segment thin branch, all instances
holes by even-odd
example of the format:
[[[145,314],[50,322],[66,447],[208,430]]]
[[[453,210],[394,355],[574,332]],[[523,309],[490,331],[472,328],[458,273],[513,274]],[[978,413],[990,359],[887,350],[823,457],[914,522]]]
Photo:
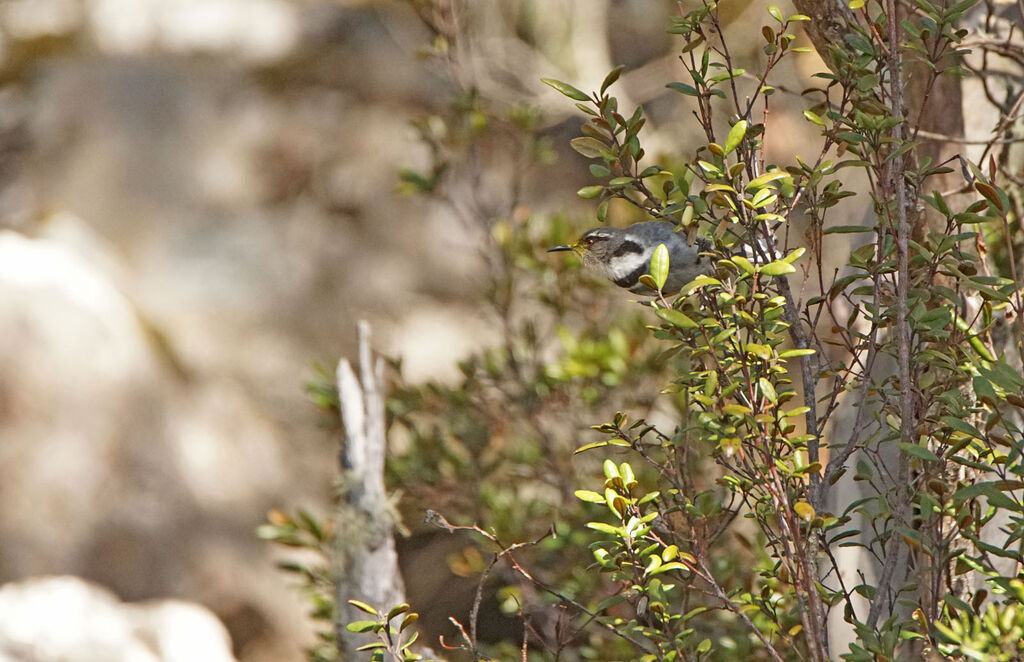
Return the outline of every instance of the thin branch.
[[[548,537],[552,533],[547,533],[537,540],[513,544],[507,547],[503,546],[495,535],[482,529],[478,525],[466,526],[450,524],[443,515],[432,510],[428,510],[426,514],[426,521],[452,533],[456,531],[468,531],[476,533],[484,537],[499,547],[494,560],[491,565],[500,558],[506,558],[515,571],[539,588],[590,617],[593,621],[610,632],[635,646],[645,654],[654,655],[643,643],[629,635],[620,631],[615,627],[600,620],[597,614],[580,603],[554,588],[538,579],[521,566],[511,553],[516,550],[524,547],[536,545]]]

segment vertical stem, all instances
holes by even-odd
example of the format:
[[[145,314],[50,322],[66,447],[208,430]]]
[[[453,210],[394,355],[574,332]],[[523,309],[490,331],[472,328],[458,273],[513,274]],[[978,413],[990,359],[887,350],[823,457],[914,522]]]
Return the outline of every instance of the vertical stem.
[[[901,155],[890,160],[888,181],[894,196],[896,223],[896,239],[898,263],[898,278],[896,290],[897,314],[896,329],[898,348],[898,374],[900,381],[900,440],[904,443],[913,443],[915,424],[913,389],[910,361],[910,329],[908,321],[909,259],[909,238],[911,230],[907,210],[907,192],[904,178],[905,158]],[[889,49],[888,62],[890,90],[893,116],[902,120],[904,112],[903,87],[900,68],[900,51],[901,33],[896,8],[896,0],[887,0]],[[909,467],[902,453],[898,477],[898,487],[905,487]],[[903,121],[892,128],[893,145],[898,149],[904,137]]]
[[[897,352],[899,387],[900,443],[913,444],[916,421],[910,355],[911,334],[908,320],[909,262],[909,237],[911,233],[906,186],[904,176],[905,160],[902,155],[888,161],[884,182],[894,206],[886,211],[895,222],[897,258],[896,308],[897,312],[895,331],[898,348]],[[896,598],[905,581],[909,550],[896,533],[891,531],[887,557],[878,583],[879,595],[872,605],[867,620],[868,625],[874,628],[879,620],[887,617],[896,604]],[[901,34],[897,13],[896,0],[886,0],[889,47],[887,64],[892,111],[893,116],[902,120],[904,113],[903,83],[900,70]],[[894,526],[907,526],[910,492],[910,468],[907,453],[897,452],[898,463],[894,489]],[[904,127],[902,121],[892,129],[893,149],[899,149],[904,138]]]

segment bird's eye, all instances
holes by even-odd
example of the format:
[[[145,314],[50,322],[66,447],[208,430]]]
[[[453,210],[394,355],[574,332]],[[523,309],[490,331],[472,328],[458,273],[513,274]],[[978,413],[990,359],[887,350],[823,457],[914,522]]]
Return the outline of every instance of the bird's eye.
[[[595,240],[593,237],[589,237],[585,239],[585,244],[589,246],[593,245]]]

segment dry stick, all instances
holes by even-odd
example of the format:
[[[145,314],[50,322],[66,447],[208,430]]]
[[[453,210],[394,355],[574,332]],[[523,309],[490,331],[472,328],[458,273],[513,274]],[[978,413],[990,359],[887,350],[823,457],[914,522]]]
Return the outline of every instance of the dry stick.
[[[358,533],[336,536],[333,574],[337,609],[335,627],[336,642],[343,655],[352,655],[357,647],[367,642],[364,634],[347,632],[346,622],[358,619],[359,615],[346,601],[355,597],[385,610],[405,601],[404,587],[398,565],[383,479],[385,448],[384,407],[381,387],[383,364],[380,359],[374,360],[370,348],[368,323],[360,320],[358,327],[359,380],[348,360],[342,359],[337,367],[337,383],[344,438],[340,454],[343,496],[338,507],[337,520]]]

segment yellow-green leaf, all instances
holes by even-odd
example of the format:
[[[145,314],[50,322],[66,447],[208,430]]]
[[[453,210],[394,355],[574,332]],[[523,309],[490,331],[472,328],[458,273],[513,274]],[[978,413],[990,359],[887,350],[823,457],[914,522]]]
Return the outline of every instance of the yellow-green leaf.
[[[736,255],[731,258],[731,261],[739,268],[747,274],[753,274],[756,270],[753,264],[745,257],[740,255]]]
[[[350,623],[346,625],[346,629],[350,632],[359,633],[363,633],[368,632],[379,627],[379,623],[377,621],[363,620],[358,620]]]
[[[740,144],[745,136],[748,125],[747,120],[740,120],[732,127],[726,139],[724,148],[726,154],[730,153],[736,149]]]
[[[776,260],[760,267],[760,272],[766,275],[773,276],[779,276],[795,272],[796,270],[792,264],[782,260]]]
[[[663,242],[657,246],[651,258],[649,271],[659,291],[663,288],[667,279],[669,271],[669,254],[667,248]]]
[[[350,599],[348,603],[360,610],[366,613],[376,616],[379,614],[376,609],[370,605],[364,602],[358,600]]]
[[[803,247],[798,247],[792,251],[786,256],[783,259],[784,262],[791,264],[801,257],[807,250]]]
[[[788,172],[780,170],[775,170],[761,175],[750,181],[746,187],[746,190],[750,190],[760,188],[771,182],[781,179],[792,177]]]
[[[804,110],[803,114],[806,119],[816,125],[823,127],[825,126],[825,121],[821,117],[809,110]]]
[[[687,329],[693,329],[699,327],[696,323],[682,312],[672,309],[660,308],[656,310],[656,315],[665,321],[677,327]]]
[[[588,490],[576,490],[574,493],[577,498],[583,501],[600,504],[604,503],[605,501],[604,497],[599,493]]]
[[[799,517],[809,523],[815,517],[815,510],[811,505],[805,502],[797,502],[793,507],[794,511]]]

